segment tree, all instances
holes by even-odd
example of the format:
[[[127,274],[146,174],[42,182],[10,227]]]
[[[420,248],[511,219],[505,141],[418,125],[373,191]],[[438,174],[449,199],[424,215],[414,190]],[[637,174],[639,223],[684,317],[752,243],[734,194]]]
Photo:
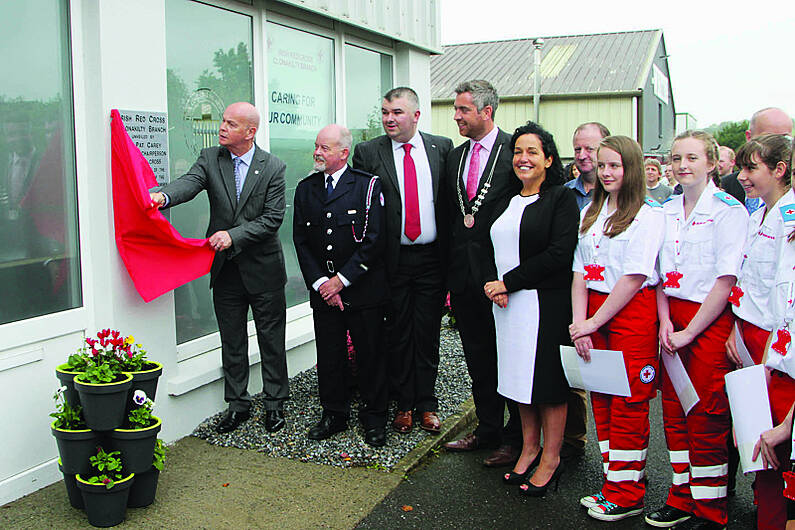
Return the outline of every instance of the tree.
[[[253,103],[252,96],[252,67],[246,44],[240,41],[236,48],[231,48],[227,51],[220,49],[214,53],[213,63],[219,75],[207,69],[198,77],[197,88],[209,88],[221,97],[226,105],[240,101],[248,101]]]
[[[748,128],[749,124],[748,120],[744,120],[739,122],[723,122],[714,134],[714,136],[719,145],[730,147],[732,149],[736,152],[745,142],[745,132]]]

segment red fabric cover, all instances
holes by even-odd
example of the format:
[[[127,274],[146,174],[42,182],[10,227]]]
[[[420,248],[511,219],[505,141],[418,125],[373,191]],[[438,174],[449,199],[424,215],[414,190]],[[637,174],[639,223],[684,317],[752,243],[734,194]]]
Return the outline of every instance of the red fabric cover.
[[[111,113],[112,175],[115,236],[119,252],[137,291],[146,303],[165,293],[208,273],[214,258],[214,253],[207,244],[207,239],[183,238],[151,202],[148,189],[157,185],[152,169],[138,148],[130,138],[121,120],[118,110],[113,109]]]

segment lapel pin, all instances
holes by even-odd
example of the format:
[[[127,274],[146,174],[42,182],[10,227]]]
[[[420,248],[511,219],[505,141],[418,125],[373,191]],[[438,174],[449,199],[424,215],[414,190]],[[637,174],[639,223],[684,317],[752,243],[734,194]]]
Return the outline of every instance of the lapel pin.
[[[255,170],[254,174],[257,175],[259,174],[259,170]]]

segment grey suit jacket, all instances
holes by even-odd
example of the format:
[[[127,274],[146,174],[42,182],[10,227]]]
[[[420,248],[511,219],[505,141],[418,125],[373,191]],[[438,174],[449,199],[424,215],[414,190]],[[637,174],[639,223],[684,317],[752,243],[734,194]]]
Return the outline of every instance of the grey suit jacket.
[[[380,176],[385,200],[386,218],[386,247],[385,256],[387,271],[390,276],[395,272],[399,257],[401,233],[402,204],[391,139],[384,134],[372,140],[355,145],[352,167]],[[439,256],[445,268],[449,238],[448,201],[443,198],[447,192],[444,182],[447,156],[453,145],[449,138],[420,132],[428,158],[432,179],[434,204],[437,232],[437,245]]]
[[[220,230],[227,230],[233,242],[230,248],[216,254],[211,269],[210,287],[213,287],[219,272],[226,260],[232,260],[237,264],[246,290],[251,293],[259,293],[283,288],[286,281],[285,265],[278,230],[283,220],[285,209],[285,163],[257,146],[238,201],[236,197],[233,163],[230,152],[224,147],[216,146],[203,149],[198,159],[186,174],[167,185],[161,190],[169,196],[169,207],[191,200],[202,190],[206,190],[210,204],[210,220],[206,233],[207,237]]]

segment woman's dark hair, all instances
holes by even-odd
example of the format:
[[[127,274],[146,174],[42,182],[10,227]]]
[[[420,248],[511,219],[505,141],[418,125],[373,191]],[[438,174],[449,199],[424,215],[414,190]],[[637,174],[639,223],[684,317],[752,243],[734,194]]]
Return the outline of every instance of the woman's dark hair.
[[[546,169],[546,174],[545,179],[540,187],[539,194],[543,195],[546,190],[552,186],[563,185],[565,182],[563,166],[552,134],[547,131],[540,125],[529,120],[525,125],[516,128],[510,142],[510,148],[512,153],[515,148],[516,144],[519,137],[529,134],[533,134],[537,136],[541,142],[544,159],[552,157],[552,162],[549,168]]]

